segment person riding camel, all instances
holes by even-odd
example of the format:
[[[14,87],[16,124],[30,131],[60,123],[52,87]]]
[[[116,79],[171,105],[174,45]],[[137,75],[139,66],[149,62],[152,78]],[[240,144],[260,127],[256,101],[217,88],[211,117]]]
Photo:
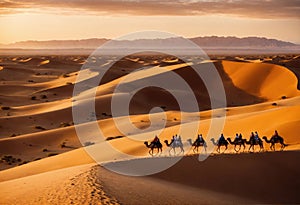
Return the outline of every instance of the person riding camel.
[[[171,144],[175,141],[175,135],[173,135],[171,141],[170,145]]]
[[[239,136],[239,140],[242,140],[242,134],[240,132]]]
[[[234,142],[238,142],[240,139],[240,137],[238,133],[237,132],[235,138]]]
[[[179,143],[183,143],[181,141],[181,137],[180,136],[176,134],[173,138],[172,143],[176,144],[175,145],[175,146],[181,144]]]
[[[223,132],[220,137],[218,142],[221,143],[226,141],[225,136],[224,138]]]
[[[258,134],[256,130],[255,132],[254,139],[255,139],[257,143],[258,142],[262,139],[260,139]]]
[[[202,136],[202,134],[198,134],[197,141],[197,142],[202,143],[204,142],[204,140]]]
[[[152,142],[151,143],[155,144],[159,144],[160,142],[160,141],[157,135],[156,135]]]
[[[175,134],[174,136],[173,134],[170,144],[175,143],[176,145],[177,139],[178,141],[177,134]]]
[[[177,139],[177,141],[181,144],[182,144],[182,140],[180,134]]]
[[[251,132],[250,139],[250,141],[255,142],[255,137],[253,132]]]
[[[278,132],[277,131],[276,129],[275,132],[273,136],[275,141],[276,140],[277,140],[279,136]]]

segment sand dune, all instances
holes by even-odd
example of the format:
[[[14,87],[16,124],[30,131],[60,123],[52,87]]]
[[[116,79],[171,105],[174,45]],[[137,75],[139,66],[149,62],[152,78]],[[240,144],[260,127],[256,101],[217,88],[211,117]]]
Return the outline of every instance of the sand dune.
[[[224,129],[224,134],[229,137],[233,138],[236,132],[242,133],[247,139],[251,132],[257,130],[261,136],[265,135],[269,137],[272,135],[275,129],[279,130],[281,135],[285,137],[287,143],[291,145],[285,149],[299,149],[300,145],[300,141],[297,132],[293,131],[299,127],[299,121],[298,116],[293,113],[299,113],[300,107],[300,97],[280,101],[277,106],[273,106],[269,103],[231,108],[227,110],[227,117]],[[18,156],[23,159],[32,160],[39,157],[43,157],[50,153],[61,153],[70,149],[64,148],[60,148],[61,143],[65,141],[68,146],[75,148],[80,147],[74,128],[71,126],[64,128],[58,128],[46,131],[14,137],[5,138],[0,141],[1,150],[5,153],[10,153]],[[198,113],[181,113],[167,112],[167,127],[161,137],[163,139],[170,139],[170,137],[178,132],[180,120],[184,120],[184,126],[188,127],[194,123],[194,119],[200,116]],[[147,150],[141,142],[134,142],[126,138],[121,138],[110,142],[120,149],[134,155],[146,155]],[[106,137],[110,137],[122,135],[115,126],[112,119],[106,119],[98,122]],[[155,119],[156,114],[151,114],[151,117],[147,114],[134,116],[130,117],[137,127],[143,128],[145,126],[149,125],[149,118]],[[208,110],[200,113],[201,122],[199,132],[206,134],[211,122],[211,114]],[[148,133],[142,135],[151,137],[155,135],[156,129]],[[194,138],[187,133],[182,134],[183,139]],[[50,151],[43,154],[42,149],[46,148]],[[22,155],[17,154],[19,149],[22,149]],[[135,147],[139,148],[139,151],[131,151]],[[130,131],[131,135],[135,135],[134,131]],[[122,118],[127,118],[122,116],[119,120],[122,122]],[[274,122],[267,119],[276,119]],[[37,153],[31,158],[32,153]],[[233,151],[231,147],[229,152]],[[269,149],[267,145],[265,149]],[[216,138],[219,136],[213,136]]]
[[[267,153],[250,155],[246,154],[236,155],[223,155],[213,156],[202,162],[197,162],[197,156],[192,156],[186,157],[174,166],[160,173],[147,177],[140,178],[121,176],[100,169],[99,173],[99,177],[107,187],[106,190],[113,194],[122,202],[126,204],[138,204],[138,201],[158,203],[171,200],[175,204],[180,204],[184,203],[193,204],[207,204],[256,203],[292,203],[299,202],[298,192],[297,188],[300,183],[299,179],[294,178],[299,172],[298,165],[294,163],[299,159],[299,152],[287,152],[285,153]],[[120,162],[122,166],[131,166],[132,161]],[[156,158],[147,160],[149,164],[163,159]],[[130,196],[121,193],[126,190],[130,190],[131,194]],[[125,185],[120,188],[116,188],[119,181]],[[142,187],[137,191],[134,187],[136,186]],[[153,199],[151,192],[157,193]],[[119,177],[118,180],[111,180],[115,177]]]
[[[268,153],[249,155],[250,154],[232,155],[224,155],[212,156],[204,162],[198,162],[196,156],[192,156],[186,157],[177,164],[164,172],[147,177],[131,177],[119,175],[111,172],[101,167],[91,167],[93,164],[77,166],[49,171],[44,170],[41,174],[38,174],[1,182],[0,185],[2,191],[0,195],[2,200],[10,204],[15,203],[72,203],[83,203],[87,201],[90,203],[103,203],[105,202],[127,204],[147,204],[152,203],[171,204],[180,204],[184,203],[193,204],[197,204],[201,203],[210,204],[249,203],[297,203],[299,200],[297,188],[300,183],[299,179],[293,177],[300,173],[296,162],[299,158],[299,152],[284,152],[282,153]],[[35,169],[34,164],[26,166],[19,168],[25,170]],[[141,159],[154,163],[158,160],[164,160],[161,158],[155,158],[151,159]],[[126,166],[130,166],[131,161],[121,161],[119,165]],[[45,160],[41,160],[39,164],[42,168]],[[39,189],[38,193],[33,190]],[[286,171],[288,166],[289,174]],[[28,196],[29,192],[34,192]]]
[[[113,65],[98,86],[95,98],[97,122],[105,137],[113,140],[99,139],[97,130],[90,130],[91,123],[80,124],[93,136],[90,146],[83,148],[76,133],[72,117],[72,105],[84,104],[91,100],[91,90],[87,90],[80,98],[71,99],[74,85],[79,72],[85,72],[80,84],[99,75],[96,69],[78,70],[87,59],[82,56],[44,56],[2,57],[0,64],[0,106],[0,156],[13,156],[15,162],[0,161],[0,188],[0,204],[55,203],[98,203],[100,198],[101,203],[130,204],[164,201],[174,204],[196,204],[200,201],[210,204],[217,204],[235,201],[237,203],[294,203],[299,202],[296,191],[300,181],[294,180],[292,184],[288,185],[299,173],[296,161],[299,157],[300,139],[297,132],[300,127],[300,96],[297,88],[299,84],[298,75],[299,57],[295,56],[280,57],[276,56],[255,57],[217,57],[208,62],[195,58],[204,68],[207,63],[213,62],[222,79],[225,89],[228,107],[211,110],[209,97],[203,82],[187,64],[176,58],[161,56],[141,56],[126,57]],[[210,147],[214,147],[208,137],[218,138],[219,136],[207,136],[212,120],[219,119],[223,112],[226,116],[223,132],[226,137],[234,138],[235,133],[242,133],[247,140],[252,131],[258,131],[260,135],[270,138],[276,129],[288,145],[285,152],[254,154],[247,154],[248,144],[244,154],[236,154],[231,144],[225,155],[216,155],[201,164],[194,164],[195,156],[184,157],[183,161],[162,173],[153,176],[136,179],[117,175],[98,167],[93,167],[93,160],[85,151],[92,150],[99,152],[97,160],[102,162],[119,161],[120,165],[131,160],[122,161],[136,156],[142,160],[148,160],[148,150],[143,143],[144,139],[150,141],[158,131],[158,125],[165,123],[165,128],[160,135],[161,141],[168,140],[182,128],[181,136],[184,142],[185,154],[192,155],[192,151],[188,149],[187,139],[194,140],[196,136],[191,135],[191,130],[198,126],[198,133],[202,133]],[[201,112],[188,112],[180,110],[177,102],[171,94],[176,91],[184,98],[184,91],[174,89],[169,94],[163,90],[151,87],[138,92],[131,101],[129,117],[134,126],[143,131],[137,131],[128,127],[125,134],[119,131],[111,114],[111,100],[113,95],[118,101],[127,90],[114,90],[120,83],[126,87],[136,86],[141,82],[152,82],[156,77],[166,78],[170,72],[174,72],[184,79],[193,90]],[[116,149],[129,155],[128,158],[107,150],[107,143]],[[114,116],[120,124],[126,125],[128,116]],[[154,106],[164,108],[165,119],[161,112],[149,113]],[[162,158],[169,157],[169,150],[164,143]],[[227,177],[223,180],[218,174],[221,167]],[[197,177],[193,180],[195,173],[209,176],[204,179]],[[146,66],[147,68],[135,72],[128,78],[130,72]],[[265,151],[270,151],[270,144],[264,143]],[[125,190],[130,190],[131,196],[124,194]],[[263,174],[255,171],[265,169]],[[82,198],[77,196],[76,192],[81,193]],[[137,193],[136,186],[142,187]],[[124,185],[118,187],[118,182]],[[39,190],[44,193],[33,192]]]
[[[298,95],[299,92],[296,88],[297,79],[292,73],[281,67],[262,64],[257,64],[230,62],[224,61],[219,63],[215,63],[223,79],[224,84],[227,97],[228,106],[238,106],[262,102],[267,100],[270,101],[277,100],[284,96],[289,98]],[[60,116],[61,122],[72,122],[71,109],[72,103],[67,99],[61,100],[71,95],[73,86],[67,83],[75,83],[76,73],[72,73],[65,78],[60,78],[46,82],[36,83],[24,86],[18,85],[3,86],[2,93],[8,96],[34,96],[36,100],[27,99],[31,105],[13,107],[9,112],[10,117],[5,120],[5,124],[14,124],[21,120],[23,121],[25,115],[35,115],[38,120],[34,124],[46,124],[40,122],[44,117],[53,115]],[[164,106],[166,110],[178,110],[179,108],[174,98],[163,91],[158,89],[150,88],[140,92],[132,99],[131,114],[140,114],[147,113],[154,106]],[[194,74],[186,64],[168,65],[164,69],[175,71],[186,80],[195,92],[201,110],[209,109],[210,102],[204,85],[200,79],[194,78]],[[97,91],[96,106],[97,113],[105,113],[109,115],[111,113],[110,108],[111,97],[117,84],[122,81],[125,77],[121,77],[100,86]],[[165,74],[155,72],[155,67],[144,71],[140,71],[135,74],[137,78],[151,82],[151,79],[159,75]],[[257,73],[263,70],[264,75],[260,78],[265,80],[254,85],[257,86],[251,86],[251,81],[256,79]],[[7,132],[2,132],[2,134],[10,136],[12,134],[24,134],[32,132],[32,128],[26,132],[15,130],[15,133],[9,133],[7,128]],[[136,81],[126,82],[128,85],[137,83]],[[27,120],[28,124],[32,124],[32,120]],[[118,95],[113,96],[118,100]],[[49,127],[52,129],[57,125]],[[90,77],[95,76],[90,73]],[[52,103],[46,101],[54,101]],[[286,85],[280,87],[282,84]]]
[[[279,99],[283,96],[289,97],[293,97],[299,95],[299,91],[297,89],[298,78],[294,76],[292,72],[285,68],[276,65],[268,64],[239,63],[235,62],[223,61],[222,63],[224,67],[225,71],[230,77],[233,82],[233,84],[242,89],[253,95],[261,97],[267,100],[275,100]]]

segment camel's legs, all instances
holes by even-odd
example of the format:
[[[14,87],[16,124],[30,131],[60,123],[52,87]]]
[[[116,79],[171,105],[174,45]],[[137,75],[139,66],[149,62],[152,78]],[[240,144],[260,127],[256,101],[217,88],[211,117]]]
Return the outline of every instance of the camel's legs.
[[[225,152],[228,148],[229,147],[225,146],[225,150],[222,152],[225,153]]]
[[[176,154],[175,146],[174,148],[173,146],[169,151],[169,155],[171,156],[171,151],[173,150],[175,156]]]
[[[162,153],[162,148],[158,148],[158,152],[159,152],[161,156]]]
[[[172,147],[169,151],[169,155],[171,156],[171,152],[173,149]]]
[[[282,152],[285,147],[285,144],[283,142],[281,145],[281,150]]]
[[[241,145],[239,145],[238,153],[240,151],[241,147]]]
[[[239,145],[239,149],[236,149],[236,145],[235,144],[234,149],[236,152],[239,152],[241,148],[241,145]]]
[[[272,143],[270,147],[271,150],[275,151],[275,144]]]
[[[150,149],[149,152],[150,155],[153,156],[153,149]]]
[[[162,154],[162,148],[160,148],[157,147],[152,149],[151,148],[152,154],[151,154],[153,157],[159,154]],[[157,150],[156,154],[154,154],[154,151]]]
[[[184,152],[184,150],[182,146],[179,148],[181,148],[181,152],[185,153]]]
[[[157,148],[157,153],[155,154],[153,153],[153,156],[155,156],[159,154],[159,148]],[[153,149],[153,152],[154,152],[155,149]]]

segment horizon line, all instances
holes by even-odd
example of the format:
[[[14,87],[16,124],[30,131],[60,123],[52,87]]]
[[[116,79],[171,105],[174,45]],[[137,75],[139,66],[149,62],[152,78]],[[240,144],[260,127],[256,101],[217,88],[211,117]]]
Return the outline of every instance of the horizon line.
[[[91,37],[87,38],[81,38],[75,39],[69,38],[71,39],[52,39],[38,40],[32,39],[17,41],[12,42],[8,43],[4,43],[0,42],[0,45],[5,46],[7,46],[19,43],[34,42],[41,42],[60,41],[74,41],[93,40],[91,39],[100,40],[108,40],[106,41],[113,40],[118,40],[117,38],[97,37]],[[190,37],[178,36],[179,39],[180,37],[189,39],[200,38],[210,38],[214,37],[219,38],[235,38],[239,39],[252,38],[256,38],[270,40],[283,41],[281,42],[291,43],[296,45],[300,45],[300,42],[289,41],[276,38],[272,37],[258,36],[253,35],[241,37],[230,35],[226,36],[220,35],[208,35],[204,36],[194,36]],[[176,38],[178,37],[168,37],[160,38],[162,37],[157,37],[155,38],[146,38],[132,39],[128,39],[129,41],[140,40],[150,40],[167,39]],[[127,39],[123,39],[121,40],[125,40]]]

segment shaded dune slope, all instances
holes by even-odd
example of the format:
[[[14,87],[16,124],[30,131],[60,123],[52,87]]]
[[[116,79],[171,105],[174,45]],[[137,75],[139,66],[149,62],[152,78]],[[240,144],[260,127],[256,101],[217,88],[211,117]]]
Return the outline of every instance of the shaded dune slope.
[[[56,72],[49,75],[37,75],[41,80],[35,83],[23,82],[32,77],[26,78],[22,81],[10,82],[9,78],[2,82],[0,98],[2,106],[11,105],[9,110],[0,110],[0,122],[1,154],[13,154],[29,161],[39,158],[47,157],[49,153],[62,153],[77,148],[81,146],[76,135],[72,120],[72,103],[70,97],[73,87],[70,83],[74,83],[76,76],[84,58],[71,57],[64,63],[62,58],[52,57],[43,59],[37,58],[31,59],[27,58],[3,61],[1,65],[3,68],[0,72],[1,78],[11,75],[13,71],[6,71],[6,66],[16,66],[21,73],[20,80],[25,75],[30,76],[39,69],[50,69]],[[224,61],[220,60],[214,63],[224,83],[228,105],[227,112],[228,116],[224,131],[226,135],[233,135],[235,131],[247,134],[254,129],[260,131],[264,134],[270,136],[275,129],[279,129],[288,142],[293,144],[292,149],[297,149],[298,138],[293,130],[299,127],[299,120],[295,114],[299,112],[299,101],[296,76],[286,68],[271,64]],[[174,60],[157,62],[150,59],[144,60],[138,59],[122,59],[110,72],[115,73],[106,78],[98,88],[96,98],[96,113],[99,125],[103,128],[106,136],[111,137],[122,135],[116,128],[111,118],[110,106],[112,94],[117,84],[123,80],[129,72],[143,65],[149,65],[153,71],[159,66],[164,66],[169,72],[174,71],[188,83],[195,93],[201,113],[192,113],[186,117],[187,122],[191,122],[200,115],[204,125],[199,131],[206,133],[210,123],[210,116],[209,111],[202,111],[210,108],[210,103],[206,89],[201,79],[197,77],[192,69],[181,61]],[[182,116],[175,111],[179,109],[174,97],[164,90],[150,87],[137,93],[132,100],[130,110],[136,126],[143,129],[150,125],[148,113],[153,106],[163,107],[167,111],[171,111],[168,115],[167,125],[168,129],[162,139],[166,139],[172,134],[176,133]],[[147,148],[137,142],[124,138],[113,140],[115,146],[122,148],[119,144],[125,143],[129,146],[124,151],[133,154],[147,154]],[[154,73],[143,76],[142,80],[149,82],[158,75],[165,75],[166,73]],[[128,86],[136,83],[139,79],[127,82]],[[59,147],[64,142],[68,145],[63,148]],[[36,100],[29,99],[33,95],[37,96]],[[281,100],[282,96],[287,96],[287,100]],[[43,99],[41,94],[46,94],[47,98]],[[274,101],[279,106],[271,106]],[[78,103],[85,103],[85,98]],[[279,119],[273,122],[268,119]],[[134,135],[134,132],[129,132],[128,135]],[[45,148],[50,151],[44,153]],[[122,97],[116,94],[115,98]],[[195,136],[184,136],[190,138]],[[23,150],[21,154],[18,150]]]

